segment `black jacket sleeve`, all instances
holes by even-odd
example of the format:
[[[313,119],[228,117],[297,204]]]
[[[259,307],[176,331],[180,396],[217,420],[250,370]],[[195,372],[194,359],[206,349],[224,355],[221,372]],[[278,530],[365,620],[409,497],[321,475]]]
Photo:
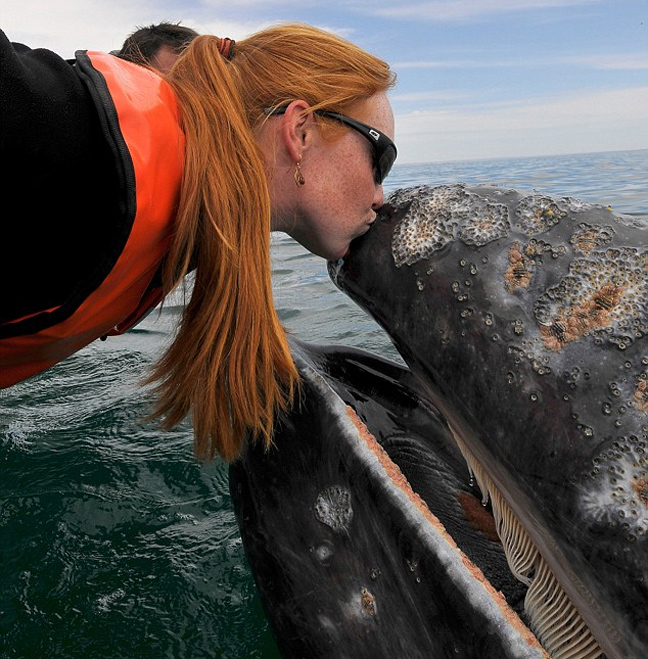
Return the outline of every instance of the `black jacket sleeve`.
[[[0,215],[0,279],[3,283],[3,292],[0,298],[0,323],[63,304],[92,273],[106,248],[112,242],[119,191],[113,157],[103,136],[97,113],[89,93],[72,64],[50,51],[11,43],[0,30],[0,153],[4,167],[1,177],[2,201]]]

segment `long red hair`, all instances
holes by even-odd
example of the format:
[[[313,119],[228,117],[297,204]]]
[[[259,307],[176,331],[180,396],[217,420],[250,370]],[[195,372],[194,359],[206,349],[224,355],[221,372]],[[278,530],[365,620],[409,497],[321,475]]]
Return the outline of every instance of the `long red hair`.
[[[275,415],[291,406],[299,380],[282,327],[274,310],[271,281],[270,245],[271,207],[265,163],[255,140],[255,132],[266,116],[263,110],[301,97],[313,105],[341,111],[391,86],[395,77],[384,62],[332,34],[304,25],[287,25],[265,30],[235,44],[232,60],[226,61],[219,53],[220,38],[200,35],[191,43],[168,76],[179,100],[186,141],[185,165],[180,204],[171,250],[165,262],[164,283],[168,293],[195,268],[193,289],[174,340],[154,369],[149,381],[156,382],[158,401],[152,415],[163,417],[164,428],[177,425],[188,413],[192,414],[196,455],[208,459],[218,454],[227,461],[238,457],[247,433],[270,446]]]

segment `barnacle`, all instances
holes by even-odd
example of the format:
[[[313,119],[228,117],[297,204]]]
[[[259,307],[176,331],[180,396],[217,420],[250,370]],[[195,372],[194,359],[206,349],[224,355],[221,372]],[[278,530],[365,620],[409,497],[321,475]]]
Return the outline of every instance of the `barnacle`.
[[[463,185],[449,185],[432,188],[427,186],[397,191],[390,197],[389,203],[394,206],[410,205],[407,213],[395,230],[392,241],[392,253],[396,266],[410,265],[428,257],[448,244],[458,239],[465,244],[479,246],[508,235],[510,225],[508,209],[505,205],[491,202],[477,194],[467,191]]]
[[[570,264],[569,273],[560,282],[543,293],[536,302],[534,311],[545,346],[551,350],[558,350],[565,344],[589,335],[598,335],[623,349],[635,340],[648,334],[648,315],[645,301],[648,297],[648,281],[645,274],[648,267],[648,251],[641,252],[635,248],[622,247],[592,251],[587,259],[577,259]]]
[[[529,195],[520,200],[515,210],[516,222],[516,226],[520,228],[525,235],[532,236],[545,232],[560,221],[567,213],[556,202],[553,198],[539,195]]]

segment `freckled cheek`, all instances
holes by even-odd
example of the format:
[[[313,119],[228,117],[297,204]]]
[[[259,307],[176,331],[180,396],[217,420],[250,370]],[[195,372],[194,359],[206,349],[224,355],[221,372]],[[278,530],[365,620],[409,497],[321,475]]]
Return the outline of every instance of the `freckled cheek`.
[[[335,224],[335,230],[342,236],[357,233],[358,229],[369,217],[374,198],[375,188],[373,177],[373,170],[368,158],[364,159],[364,153],[359,157],[357,152],[346,152],[340,155],[335,171],[335,176],[330,179],[327,188],[329,216]]]
[[[373,187],[373,162],[369,147],[365,143],[365,137],[352,135],[354,142],[338,161],[337,169],[345,180],[356,192],[356,194],[362,194],[366,190]]]
[[[371,206],[375,188],[372,169],[364,159],[357,159],[348,171],[344,181],[344,185],[350,199],[354,200],[356,206]]]

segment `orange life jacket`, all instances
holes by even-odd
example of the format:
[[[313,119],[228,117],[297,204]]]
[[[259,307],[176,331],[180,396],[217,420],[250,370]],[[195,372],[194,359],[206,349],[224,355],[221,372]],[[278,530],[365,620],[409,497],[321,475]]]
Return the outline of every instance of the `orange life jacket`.
[[[76,66],[80,67],[102,118],[104,132],[113,143],[117,167],[122,167],[127,186],[124,213],[132,214],[132,226],[123,250],[107,276],[71,313],[60,314],[61,308],[45,309],[40,313],[11,321],[0,327],[0,387],[6,387],[42,371],[66,358],[103,335],[121,333],[133,326],[162,300],[161,289],[152,283],[169,245],[170,232],[177,208],[184,157],[184,137],[179,126],[179,112],[176,98],[169,84],[156,73],[108,54],[82,51],[77,54]],[[28,331],[36,316],[38,331]]]

